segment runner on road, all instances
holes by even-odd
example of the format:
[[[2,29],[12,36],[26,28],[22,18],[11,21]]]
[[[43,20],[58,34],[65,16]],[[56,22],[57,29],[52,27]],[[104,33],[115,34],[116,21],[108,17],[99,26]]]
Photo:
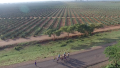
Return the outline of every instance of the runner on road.
[[[68,56],[67,56],[69,59],[69,53],[68,51]]]
[[[36,59],[35,61],[35,66],[37,66]]]
[[[58,57],[57,60],[57,64],[59,60],[59,59]]]
[[[60,58],[60,54],[59,53],[58,58]]]

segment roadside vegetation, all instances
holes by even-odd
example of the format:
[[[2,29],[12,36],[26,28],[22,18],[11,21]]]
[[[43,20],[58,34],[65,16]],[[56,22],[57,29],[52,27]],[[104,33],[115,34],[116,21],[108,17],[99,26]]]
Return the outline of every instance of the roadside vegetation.
[[[106,55],[107,58],[108,56],[109,60],[109,64],[105,67],[103,68],[120,68],[120,41],[118,41],[118,43],[112,46],[107,47],[104,52]]]
[[[112,42],[114,42],[118,40],[120,40],[120,30],[115,30],[117,31],[112,31],[101,33],[93,34],[95,35],[85,37],[81,36],[73,38],[65,39],[61,40],[57,40],[49,42],[44,42],[46,43],[42,42],[42,43],[38,41],[31,42],[27,43],[26,41],[26,43],[22,43],[11,45],[4,47],[0,47],[0,66],[8,65],[17,63],[24,62],[32,60],[41,59],[53,56],[57,56],[59,54],[63,54],[65,52],[72,52],[79,51],[85,49],[89,49],[87,48],[98,46]],[[12,47],[13,46],[15,47]]]

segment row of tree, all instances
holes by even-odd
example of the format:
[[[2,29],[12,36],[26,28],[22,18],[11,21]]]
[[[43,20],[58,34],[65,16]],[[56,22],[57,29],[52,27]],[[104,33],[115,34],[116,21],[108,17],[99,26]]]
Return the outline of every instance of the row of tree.
[[[103,24],[98,23],[94,24],[76,24],[71,26],[67,26],[61,27],[62,28],[55,30],[57,29],[51,29],[45,30],[47,31],[43,34],[48,35],[49,35],[50,38],[52,34],[54,38],[52,39],[55,40],[55,36],[60,36],[62,32],[67,32],[68,37],[69,39],[69,34],[75,32],[73,31],[77,31],[81,33],[85,33],[83,34],[87,36],[90,35],[91,35],[95,28],[102,28],[103,26]]]

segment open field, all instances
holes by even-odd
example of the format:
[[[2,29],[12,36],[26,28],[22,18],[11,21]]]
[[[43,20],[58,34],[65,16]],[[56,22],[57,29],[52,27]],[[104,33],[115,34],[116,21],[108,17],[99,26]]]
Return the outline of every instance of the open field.
[[[48,29],[58,29],[63,26],[68,26],[73,25],[79,23],[77,24],[82,24],[82,23],[86,24],[91,23],[101,23],[105,25],[103,26],[116,25],[120,24],[120,12],[119,14],[120,8],[120,2],[50,2],[44,3],[44,2],[42,3],[31,3],[9,4],[3,5],[5,4],[0,4],[1,8],[0,6],[0,38],[3,40],[8,39],[23,38],[33,36],[38,36],[43,35],[44,32]]]

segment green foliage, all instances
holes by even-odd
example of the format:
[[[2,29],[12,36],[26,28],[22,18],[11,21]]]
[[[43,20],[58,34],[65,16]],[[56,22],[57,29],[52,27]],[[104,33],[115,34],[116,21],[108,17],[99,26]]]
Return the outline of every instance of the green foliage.
[[[54,29],[49,29],[43,34],[49,35],[50,38],[53,33],[54,35],[55,30]]]
[[[67,45],[66,43],[63,43],[59,46],[62,47],[63,47]]]
[[[37,44],[35,45],[40,47],[42,45],[39,44]]]
[[[24,49],[20,46],[16,46],[18,47],[13,48],[18,51],[22,49]]]
[[[85,25],[87,24],[75,24],[77,25],[73,25],[75,26],[75,30],[81,33],[85,33],[86,35],[90,34],[94,31],[95,27],[95,25],[93,24]]]
[[[75,30],[75,27],[73,26],[69,26],[68,25],[67,30],[66,32],[71,33]]]
[[[55,36],[60,36],[61,32],[61,30],[57,30],[53,33],[57,35]]]
[[[69,43],[74,41],[71,39],[67,40],[66,43]]]
[[[118,68],[119,64],[118,66],[118,63],[120,60],[119,61],[120,57],[120,45],[116,45],[118,44],[111,46],[110,46],[105,49],[104,53],[105,53],[108,58],[109,56],[109,61],[111,61],[113,65],[115,65],[116,68]]]
[[[105,67],[106,68],[116,68],[115,65],[111,64],[110,64]],[[120,68],[120,66],[116,67],[119,68]]]
[[[94,24],[95,26],[95,28],[103,28],[104,27],[102,23],[98,23]]]
[[[62,28],[61,26],[60,31],[65,32],[67,32],[67,28],[69,27],[65,26],[63,27]]]

